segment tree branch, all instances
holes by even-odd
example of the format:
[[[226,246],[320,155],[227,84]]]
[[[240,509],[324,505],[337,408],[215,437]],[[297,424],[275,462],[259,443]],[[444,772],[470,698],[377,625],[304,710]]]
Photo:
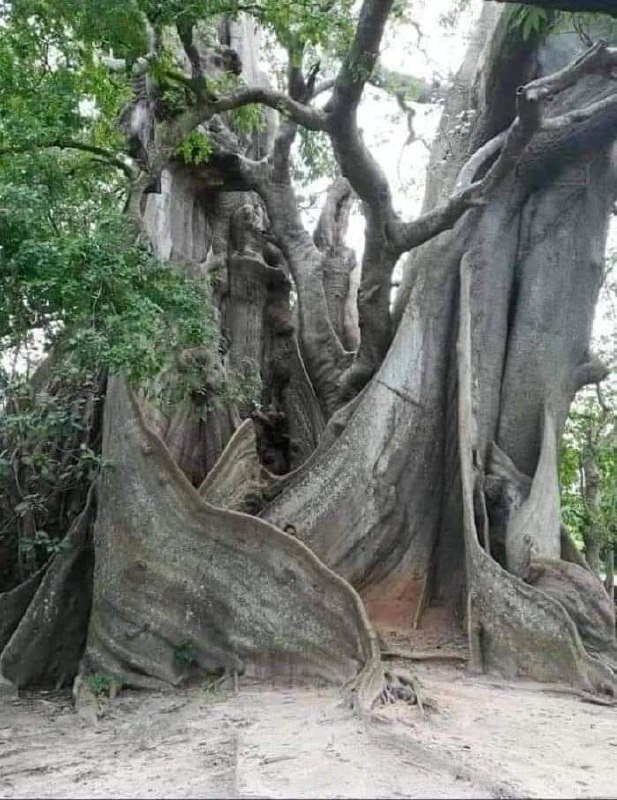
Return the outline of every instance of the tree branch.
[[[417,247],[444,231],[452,228],[464,213],[471,207],[486,204],[482,197],[483,181],[478,181],[459,192],[452,195],[447,201],[412,221],[405,223],[399,222],[392,226],[390,234],[396,250],[399,255]]]
[[[483,194],[488,195],[507,173],[516,166],[523,152],[537,132],[565,129],[579,122],[583,122],[596,114],[612,110],[617,103],[617,97],[613,95],[584,109],[572,111],[559,117],[543,119],[544,104],[553,97],[571,87],[584,77],[593,74],[609,74],[617,65],[617,48],[609,48],[605,42],[598,42],[560,71],[530,82],[517,90],[517,108],[518,114],[508,130],[500,156],[483,181]]]
[[[440,96],[443,96],[443,91],[440,91],[440,84],[436,82],[430,82],[422,78],[417,78],[411,75],[390,69],[378,61],[368,82],[373,86],[382,90],[394,96],[401,107],[407,102],[428,103]]]
[[[335,81],[332,97],[326,108],[335,117],[341,115],[346,116],[357,108],[365,85],[373,73],[379,54],[379,47],[394,0],[364,0],[361,10],[353,42],[345,58]]]
[[[455,193],[460,192],[468,188],[479,171],[486,163],[502,149],[507,137],[507,130],[494,137],[476,151],[461,169],[457,178],[454,189]]]
[[[572,86],[586,75],[609,72],[617,66],[617,48],[609,48],[605,42],[601,41],[592,46],[572,62],[560,70],[550,75],[532,81],[523,88],[525,99],[529,101],[536,101],[548,99]]]
[[[246,105],[258,103],[272,108],[289,117],[296,122],[312,130],[324,130],[326,126],[326,116],[319,110],[308,106],[291,98],[287,94],[266,88],[260,87],[244,87],[224,97],[209,102],[204,110],[205,114],[201,121],[205,121],[208,117]]]
[[[573,12],[595,12],[604,13],[617,18],[617,9],[613,0],[495,0],[501,3],[531,5],[546,9],[559,10]]]
[[[575,389],[578,390],[583,387],[591,384],[595,384],[599,387],[599,383],[607,377],[610,371],[598,355],[592,354],[587,362],[580,365],[577,369],[574,378]]]
[[[290,168],[290,157],[291,149],[297,133],[298,123],[288,117],[282,124],[274,140],[272,157],[273,169],[273,177],[275,181],[289,183],[291,182]],[[312,89],[309,88],[302,72],[303,47],[292,48],[288,47],[287,86],[289,96],[293,101],[306,105],[310,102]],[[317,74],[313,72],[313,79]]]
[[[550,118],[543,122],[541,129],[543,131],[558,131],[567,129],[578,123],[584,122],[594,117],[617,111],[617,94],[606,98],[581,109],[575,109],[562,115]]]
[[[63,139],[55,139],[48,142],[38,143],[35,142],[22,145],[9,146],[4,148],[0,148],[0,155],[25,153],[40,149],[58,148],[59,149],[71,149],[81,151],[98,156],[101,159],[106,163],[122,171],[127,177],[131,181],[135,179],[137,175],[136,168],[115,155],[110,151],[104,148],[92,145],[75,140]]]

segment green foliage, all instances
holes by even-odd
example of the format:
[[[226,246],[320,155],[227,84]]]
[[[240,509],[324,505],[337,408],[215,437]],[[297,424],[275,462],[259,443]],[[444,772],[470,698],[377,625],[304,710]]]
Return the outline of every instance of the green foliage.
[[[40,549],[44,552],[43,560],[60,553],[67,552],[67,546],[63,539],[55,537],[51,537],[45,531],[37,530],[32,538],[21,538],[20,542],[20,546],[22,554],[27,555]],[[20,506],[18,505],[15,510],[20,512]]]
[[[110,166],[110,159],[119,157],[123,143],[117,127],[117,115],[130,94],[127,75],[111,72],[100,64],[95,47],[110,46],[138,55],[142,46],[143,21],[139,5],[100,0],[76,3],[71,0],[18,0],[3,11],[3,27],[0,42],[0,212],[0,352],[30,342],[34,334],[45,348],[72,354],[72,368],[106,367],[125,371],[135,384],[159,372],[177,348],[217,345],[217,330],[208,291],[162,264],[140,243],[121,213],[126,188],[124,175]],[[183,153],[194,163],[204,163],[212,150],[209,141],[195,132],[183,145]],[[102,155],[52,145],[69,141],[104,149]]]
[[[308,47],[317,47],[341,55],[346,52],[353,36],[354,28],[354,4],[351,0],[277,0],[260,0],[251,6],[251,12],[259,20],[266,30],[271,31],[282,46],[296,55]]]
[[[122,142],[115,123],[117,115],[129,96],[128,75],[109,71],[100,64],[93,49],[79,40],[75,30],[52,13],[52,3],[14,2],[4,14],[4,23],[0,40],[0,102],[3,112],[0,124],[0,149],[41,146],[54,141],[72,139],[88,144],[107,147],[112,153],[118,153]]]
[[[305,185],[320,178],[326,177],[333,179],[337,174],[338,170],[329,139],[323,131],[314,131],[300,127],[298,132],[297,157],[294,161],[293,170],[293,177],[295,181]]]
[[[260,105],[254,104],[249,104],[227,112],[231,121],[233,129],[240,133],[249,134],[253,132],[263,130],[266,124],[264,112]],[[232,92],[246,85],[243,77],[230,73],[222,73],[218,76],[207,78],[208,89],[214,96],[221,96]]]
[[[79,505],[85,489],[102,469],[111,467],[110,463],[100,456],[97,437],[90,434],[98,401],[97,382],[84,376],[81,370],[77,370],[74,380],[56,377],[48,386],[49,391],[36,391],[24,376],[0,382],[0,451],[2,467],[0,471],[0,542],[12,561],[21,565],[22,578],[35,571],[52,556],[65,550],[64,538],[72,519],[70,498]]]
[[[85,675],[84,681],[86,685],[95,696],[100,697],[105,696],[109,697],[113,686],[116,682],[113,677],[99,673]]]
[[[233,406],[240,407],[245,406],[254,407],[258,404],[260,397],[262,388],[261,377],[258,369],[256,365],[249,363],[245,363],[242,369],[234,371],[230,371],[230,375],[226,377],[221,386],[220,397],[225,406],[231,407]]]
[[[553,12],[549,11],[540,7],[516,4],[506,10],[508,29],[512,32],[520,33],[525,41],[529,40],[533,37],[540,37],[545,35],[554,23],[555,16]]]
[[[211,303],[206,289],[159,262],[147,248],[138,243],[125,218],[118,211],[114,185],[106,184],[98,167],[59,152],[45,158],[37,152],[0,164],[0,350],[26,342],[35,330],[44,346],[72,353],[73,365],[89,368],[96,364],[115,370],[124,370],[135,384],[157,373],[177,348],[198,346],[216,346],[217,330]]]
[[[174,648],[174,662],[182,668],[186,669],[196,663],[197,659],[197,652],[192,642],[187,640],[181,643]]]
[[[589,393],[576,403],[569,415],[562,441],[560,464],[560,472],[562,515],[564,522],[577,541],[581,544],[590,531],[600,538],[602,546],[617,544],[617,432],[614,406],[607,415],[606,408],[601,406],[593,394]],[[600,501],[598,509],[591,508],[586,500],[583,464],[586,458],[592,458],[598,469],[598,490]]]
[[[195,130],[186,136],[179,146],[176,152],[183,159],[186,164],[198,165],[207,163],[209,161],[214,149],[210,138],[205,134]]]
[[[617,30],[617,21],[606,15],[595,13],[557,11],[523,4],[513,4],[507,8],[505,13],[508,29],[512,34],[520,34],[524,41],[530,41],[534,38],[544,38],[551,32],[560,33],[571,31],[578,33],[587,45],[602,36],[612,38]]]
[[[264,111],[258,104],[250,104],[236,108],[229,112],[233,128],[240,133],[249,134],[255,132],[265,130],[266,124]]]

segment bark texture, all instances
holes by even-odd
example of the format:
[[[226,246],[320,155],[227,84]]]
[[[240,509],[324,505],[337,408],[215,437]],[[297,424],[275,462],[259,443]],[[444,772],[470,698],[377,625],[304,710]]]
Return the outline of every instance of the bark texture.
[[[4,649],[25,613],[41,582],[45,573],[46,565],[16,587],[0,595],[0,652]]]
[[[579,568],[557,561],[555,570],[550,574],[550,560],[539,561],[535,578],[535,588],[501,567],[480,545],[474,512],[473,491],[480,474],[477,447],[478,428],[474,413],[473,325],[471,284],[473,261],[466,253],[461,262],[459,325],[457,348],[459,445],[467,583],[467,619],[471,668],[482,672],[495,670],[506,676],[524,676],[547,682],[563,681],[587,690],[614,694],[616,689],[613,670],[602,662],[591,657],[582,644],[581,634],[594,627],[598,617],[596,607],[590,612],[590,600],[572,580],[573,574],[580,580]],[[534,499],[532,485],[526,518],[531,541],[543,534],[545,511]],[[612,658],[615,646],[614,615],[612,611],[612,630],[602,643],[602,650]],[[568,575],[569,595],[562,580],[551,581]],[[552,426],[546,425],[544,437],[553,436]],[[602,624],[594,645],[606,630],[606,625]],[[582,580],[588,585],[589,574],[580,570],[587,578]]]
[[[607,221],[615,195],[615,166],[612,149],[617,127],[612,109],[600,119],[558,129],[557,123],[520,141],[520,120],[509,131],[484,207],[468,211],[451,234],[446,232],[417,251],[405,291],[406,306],[389,354],[338,438],[292,475],[263,517],[280,526],[293,525],[299,536],[326,562],[358,588],[377,627],[412,630],[429,602],[464,608],[465,591],[473,592],[469,619],[493,613],[482,647],[482,665],[511,674],[524,670],[542,680],[561,678],[598,689],[610,684],[610,675],[588,657],[573,621],[562,606],[506,571],[505,566],[522,575],[532,553],[558,560],[560,549],[555,453],[567,410],[591,357],[588,350],[591,321],[599,287]],[[494,31],[490,49],[474,44],[460,77],[467,90],[457,89],[442,126],[440,142],[447,140],[454,113],[467,109],[473,122],[446,156],[441,186],[429,185],[429,203],[450,190],[469,152],[483,145],[515,118],[514,100],[501,101],[505,80],[521,86],[550,68],[563,68],[575,52],[507,41],[508,30],[488,9],[479,30]],[[470,357],[474,479],[471,503],[486,548],[465,571],[464,501],[457,455],[460,434],[457,407],[458,368],[455,347],[459,309],[459,267],[464,255],[470,262]],[[570,108],[615,101],[611,77],[588,74],[553,97],[547,119],[563,119]],[[550,667],[539,655],[545,635],[554,643],[555,663]],[[496,61],[500,40],[512,57]],[[493,472],[500,452],[510,467]],[[516,169],[502,170],[513,157]]]
[[[0,653],[0,672],[16,686],[41,685],[64,686],[71,683],[77,671],[82,654],[90,611],[92,588],[93,556],[91,530],[96,510],[93,485],[89,492],[85,506],[64,539],[62,550],[51,558],[42,576],[38,573],[26,583],[9,593],[9,598],[20,593],[22,599],[38,583],[18,623]]]
[[[265,499],[275,478],[263,468],[259,459],[257,438],[253,421],[247,418],[235,432],[221,456],[198,489],[200,496],[209,504],[231,510],[257,514],[265,504]]]
[[[146,426],[137,403],[119,379],[114,379],[108,389],[103,447],[116,466],[101,478],[100,507],[95,530],[96,560],[93,604],[83,671],[108,674],[131,686],[148,687],[182,683],[192,671],[269,676],[310,676],[342,684],[350,681],[361,705],[369,707],[382,687],[377,641],[358,597],[348,584],[322,564],[305,546],[267,523],[205,503],[177,467],[161,440]]]
[[[394,214],[386,178],[364,145],[354,117],[366,78],[356,67],[365,55],[373,66],[391,3],[364,2],[356,36],[323,112],[308,106],[305,80],[283,103],[293,119],[281,127],[270,159],[258,161],[243,154],[260,143],[240,143],[223,116],[237,99],[206,100],[208,129],[221,148],[207,169],[188,169],[171,158],[159,172],[149,163],[148,175],[160,180],[161,194],[135,203],[159,253],[203,280],[215,278],[213,291],[226,345],[203,365],[207,409],[193,399],[166,415],[139,403],[117,376],[109,384],[105,407],[103,454],[112,463],[99,480],[93,596],[82,674],[102,673],[134,687],[165,687],[205,673],[311,677],[348,685],[360,709],[387,695],[373,628],[411,632],[431,604],[444,606],[450,618],[466,616],[473,667],[614,692],[614,612],[586,569],[559,559],[567,550],[559,525],[556,450],[569,404],[594,364],[588,348],[608,220],[616,195],[614,53],[600,44],[548,80],[541,76],[564,67],[577,52],[575,38],[565,48],[517,38],[494,7],[487,7],[444,114],[422,219],[403,224]],[[302,225],[289,175],[289,153],[297,122],[328,131],[341,167],[366,207],[367,236],[359,298],[362,337],[357,358],[348,349],[343,294],[350,289],[342,235],[349,196],[343,183],[331,191],[331,212],[313,240]],[[248,366],[260,372],[264,389],[256,408],[228,408],[216,400],[219,375]],[[24,665],[25,642],[11,649],[20,624],[2,656],[3,672],[24,684],[37,670]],[[419,247],[408,265],[395,314],[389,317],[390,272],[401,251]],[[289,303],[291,280],[296,285],[302,358],[294,337]],[[197,75],[210,63],[185,41],[185,54]],[[239,94],[272,105],[282,101],[266,89],[247,89]],[[229,509],[257,510],[264,494],[275,497],[258,519]],[[51,660],[54,680],[67,675]],[[346,393],[358,395],[341,408]]]

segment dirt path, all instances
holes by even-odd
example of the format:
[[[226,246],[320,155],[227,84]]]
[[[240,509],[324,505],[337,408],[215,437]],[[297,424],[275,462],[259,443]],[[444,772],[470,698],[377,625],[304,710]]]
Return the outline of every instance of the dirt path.
[[[124,693],[115,701],[108,716],[95,727],[74,713],[68,693],[25,694],[17,701],[6,701],[0,711],[0,796],[9,798],[142,797],[186,798],[215,797],[369,797],[617,797],[617,709],[586,705],[576,698],[529,691],[525,684],[504,690],[453,667],[424,666],[419,672],[427,689],[439,699],[439,712],[423,720],[417,709],[397,706],[384,711],[385,719],[366,726],[342,706],[333,690],[241,685],[239,694],[211,696],[198,689],[160,694]]]

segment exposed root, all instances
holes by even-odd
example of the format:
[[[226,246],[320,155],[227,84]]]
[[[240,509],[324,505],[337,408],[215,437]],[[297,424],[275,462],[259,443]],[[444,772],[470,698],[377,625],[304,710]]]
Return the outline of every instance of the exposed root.
[[[404,703],[411,706],[417,705],[421,714],[426,715],[426,709],[437,710],[436,704],[426,693],[418,677],[409,671],[402,669],[384,671],[384,683],[378,699],[379,703],[386,706],[397,703]]]
[[[458,365],[459,439],[468,593],[467,619],[470,649],[470,667],[480,672],[497,672],[507,677],[526,677],[546,683],[562,682],[578,688],[586,694],[616,694],[615,677],[612,667],[613,641],[602,642],[609,650],[605,662],[593,657],[585,649],[577,625],[568,611],[578,612],[576,603],[572,603],[562,591],[559,600],[504,569],[482,549],[478,541],[473,502],[476,426],[473,412],[470,289],[471,255],[468,251],[461,261],[461,285],[459,339],[457,347]],[[551,516],[542,505],[541,488],[550,484],[541,477],[555,468],[554,433],[551,414],[546,409],[543,452],[534,480],[541,478],[534,494],[533,483],[525,515],[521,513],[514,540],[521,545],[528,534],[543,546],[539,539],[553,523]],[[577,570],[579,585],[587,585],[588,574],[580,568],[553,560],[543,559],[543,574],[548,573],[550,565],[559,564],[560,570]],[[523,548],[514,552],[513,561],[521,567]],[[585,619],[586,603],[580,601],[583,611],[577,618]],[[558,536],[559,527],[557,522],[555,529]]]
[[[398,659],[416,662],[444,661],[466,663],[467,657],[464,653],[444,652],[439,650],[427,651],[415,651],[394,649],[381,652],[381,658],[385,660],[393,660]]]
[[[617,707],[617,697],[597,695],[583,690],[573,686],[569,686],[561,684],[531,684],[491,681],[487,684],[499,689],[535,692],[541,693],[574,696],[580,698],[582,702],[601,706],[612,707]]]
[[[112,676],[135,688],[161,688],[176,685],[186,677],[187,668],[198,674],[227,673],[236,689],[239,674],[254,677],[318,678],[339,686],[349,681],[352,706],[362,714],[372,709],[383,680],[376,637],[357,593],[298,540],[262,520],[207,504],[182,474],[158,436],[146,425],[138,403],[118,377],[111,379],[106,401],[103,452],[117,466],[103,475],[100,488],[101,502],[95,530],[96,569],[87,647],[81,671]]]

